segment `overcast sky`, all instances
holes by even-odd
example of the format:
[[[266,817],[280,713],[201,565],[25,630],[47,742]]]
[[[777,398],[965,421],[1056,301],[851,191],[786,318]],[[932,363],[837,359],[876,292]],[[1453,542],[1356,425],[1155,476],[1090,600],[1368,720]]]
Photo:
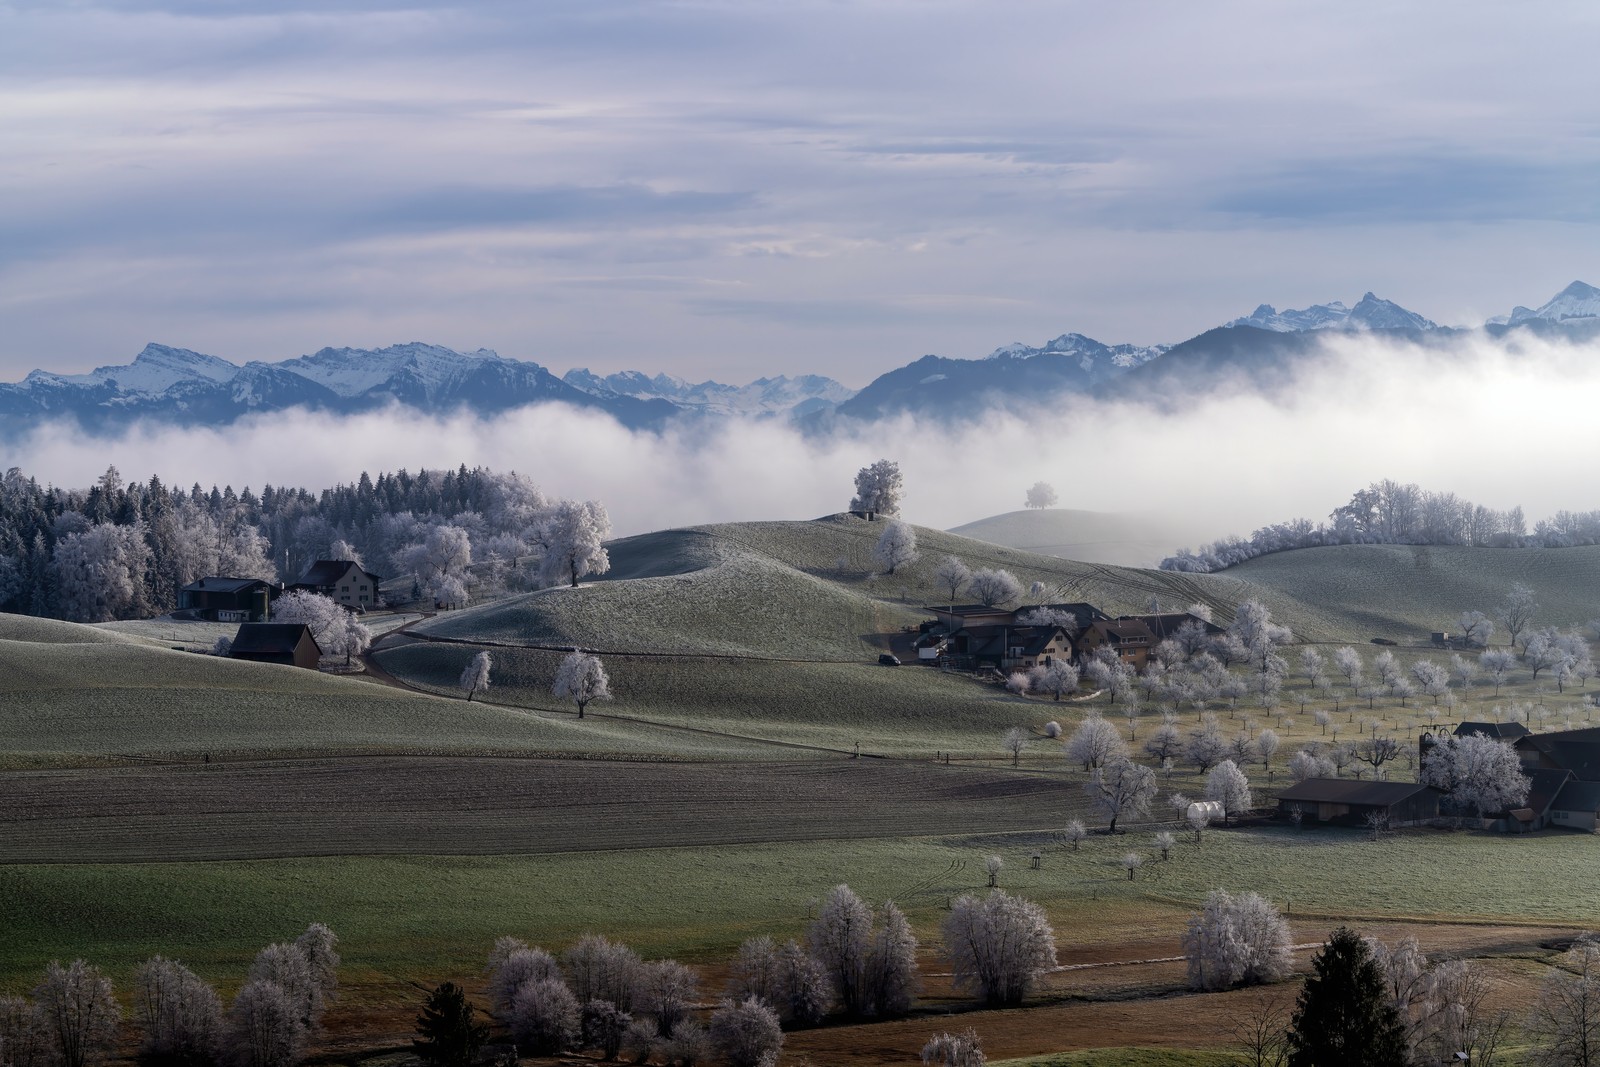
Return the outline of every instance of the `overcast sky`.
[[[1600,11],[1594,4],[1131,3],[959,2],[411,2],[0,0],[0,379],[125,362],[152,340],[244,361],[419,340],[603,372],[628,369],[740,381],[771,373],[822,372],[855,386],[927,352],[966,357],[1075,330],[1108,342],[1177,341],[1268,301],[1282,308],[1376,292],[1444,323],[1469,322],[1542,302],[1575,277],[1600,283],[1600,101],[1592,74]]]

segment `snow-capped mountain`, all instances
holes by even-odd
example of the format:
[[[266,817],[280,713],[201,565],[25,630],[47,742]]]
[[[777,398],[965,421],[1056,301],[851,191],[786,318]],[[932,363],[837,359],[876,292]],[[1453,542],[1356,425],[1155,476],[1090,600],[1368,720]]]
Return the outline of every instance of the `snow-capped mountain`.
[[[1015,343],[998,348],[987,357],[991,360],[1007,358],[1024,359],[1046,354],[1063,355],[1076,358],[1081,369],[1093,377],[1115,368],[1125,369],[1142,364],[1163,354],[1173,346],[1164,344],[1144,347],[1127,344],[1108,345],[1078,333],[1066,333],[1037,348]]]
[[[1339,301],[1315,305],[1302,309],[1287,309],[1279,311],[1269,304],[1259,305],[1252,314],[1226,322],[1225,327],[1248,326],[1271,331],[1286,333],[1325,329],[1360,330],[1433,330],[1438,328],[1436,323],[1391,301],[1378,298],[1368,291],[1353,308]]]
[[[666,374],[648,376],[636,371],[621,372],[601,377],[584,368],[570,370],[562,379],[568,384],[594,396],[625,396],[641,399],[662,399],[690,410],[707,414],[748,416],[801,415],[848,400],[855,392],[832,379],[820,375],[782,376],[759,379],[745,386],[727,385],[713,381],[694,383]]]
[[[1581,281],[1574,281],[1549,301],[1537,309],[1531,309],[1518,305],[1503,321],[1513,326],[1534,321],[1563,323],[1583,319],[1594,319],[1600,316],[1600,290]]]

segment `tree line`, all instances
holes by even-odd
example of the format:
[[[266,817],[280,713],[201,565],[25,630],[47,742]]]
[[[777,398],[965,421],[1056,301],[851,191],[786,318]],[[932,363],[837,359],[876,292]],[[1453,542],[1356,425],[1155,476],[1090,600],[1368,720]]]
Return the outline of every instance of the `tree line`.
[[[605,509],[597,502],[553,500],[522,475],[461,466],[456,470],[362,474],[355,482],[321,490],[267,485],[260,491],[169,487],[154,475],[147,482],[128,481],[112,466],[87,490],[44,485],[13,467],[0,476],[0,611],[89,622],[148,617],[175,609],[179,587],[210,575],[293,582],[317,559],[350,559],[386,577],[413,575],[411,594],[453,608],[476,596],[576,581],[588,573],[602,573],[610,566],[602,543],[611,533]]]
[[[1160,561],[1160,569],[1199,573],[1219,571],[1268,553],[1311,547],[1357,544],[1454,545],[1488,547],[1566,547],[1600,544],[1600,510],[1581,512],[1561,511],[1536,523],[1530,532],[1521,506],[1498,510],[1479,505],[1448,492],[1431,492],[1411,483],[1382,480],[1356,492],[1349,502],[1335,509],[1324,523],[1302,518],[1263,527],[1248,537],[1228,536],[1194,551],[1185,548]]]

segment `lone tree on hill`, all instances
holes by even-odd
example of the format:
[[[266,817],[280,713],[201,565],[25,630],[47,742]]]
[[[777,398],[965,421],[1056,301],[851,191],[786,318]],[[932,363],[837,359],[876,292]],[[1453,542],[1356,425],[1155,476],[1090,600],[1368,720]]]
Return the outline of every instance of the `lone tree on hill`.
[[[612,699],[608,677],[599,658],[591,654],[576,651],[569,654],[562,660],[553,685],[553,693],[556,697],[573,700],[578,710],[578,718],[582,719],[587,704],[596,700],[606,701]]]
[[[1383,976],[1365,940],[1347,927],[1337,928],[1312,961],[1314,973],[1306,979],[1290,1024],[1288,1067],[1347,1067],[1358,1063],[1366,1067],[1405,1067],[1408,1061],[1404,1028],[1388,996]]]
[[[874,549],[874,559],[892,575],[898,568],[915,562],[919,557],[916,547],[916,536],[913,527],[899,520],[893,520],[887,524]]]
[[[429,995],[416,1021],[417,1038],[412,1041],[413,1051],[425,1061],[440,1067],[470,1067],[489,1035],[489,1025],[475,1020],[475,1010],[460,987],[451,982],[444,982]]]
[[[1032,509],[1046,509],[1054,507],[1058,501],[1058,497],[1054,487],[1040,480],[1027,490],[1026,499],[1026,507]]]
[[[460,678],[460,686],[466,691],[468,703],[472,701],[474,694],[487,690],[490,685],[491,658],[486,651],[480,651],[469,661]]]
[[[611,527],[605,507],[597,501],[562,501],[548,519],[538,525],[533,538],[540,549],[539,576],[542,584],[552,586],[565,581],[576,589],[580,578],[590,574],[602,574],[609,570],[609,557],[603,543],[610,534]]]
[[[859,470],[855,478],[856,496],[850,501],[850,511],[897,517],[900,512],[900,503],[903,492],[903,482],[898,464],[887,459],[881,459]]]

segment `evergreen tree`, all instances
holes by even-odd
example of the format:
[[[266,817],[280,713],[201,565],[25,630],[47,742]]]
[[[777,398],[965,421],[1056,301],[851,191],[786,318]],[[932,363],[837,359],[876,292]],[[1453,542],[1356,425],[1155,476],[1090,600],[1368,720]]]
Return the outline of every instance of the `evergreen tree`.
[[[1314,974],[1307,979],[1297,1002],[1288,1037],[1290,1048],[1289,1067],[1345,1067],[1359,1063],[1365,1067],[1405,1067],[1407,1056],[1404,1028],[1386,994],[1384,979],[1364,939],[1343,925],[1334,931],[1312,962]]]
[[[431,993],[417,1019],[416,1031],[420,1036],[412,1042],[414,1052],[427,1062],[443,1067],[469,1067],[488,1036],[489,1028],[487,1024],[475,1021],[473,1007],[467,1000],[464,990],[451,982],[445,982]]]

